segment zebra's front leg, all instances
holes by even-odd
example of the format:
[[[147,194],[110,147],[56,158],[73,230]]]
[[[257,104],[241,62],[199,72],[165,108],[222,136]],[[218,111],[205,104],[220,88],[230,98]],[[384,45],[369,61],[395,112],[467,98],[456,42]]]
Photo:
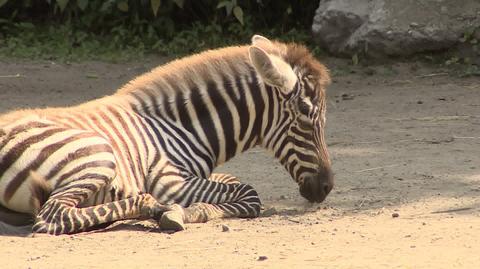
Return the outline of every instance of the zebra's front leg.
[[[212,173],[208,179],[208,180],[221,183],[230,184],[240,184],[241,182],[236,177],[229,174],[219,173]]]
[[[240,183],[235,177],[229,175],[219,174],[213,174],[208,180],[195,177],[188,178],[183,189],[188,195],[181,195],[175,202],[188,207],[184,208],[178,207],[174,210],[165,213],[160,220],[160,226],[165,229],[184,230],[184,223],[202,223],[213,219],[222,218],[231,218],[235,217],[244,218],[252,218],[260,216],[261,202],[257,193],[250,185]]]

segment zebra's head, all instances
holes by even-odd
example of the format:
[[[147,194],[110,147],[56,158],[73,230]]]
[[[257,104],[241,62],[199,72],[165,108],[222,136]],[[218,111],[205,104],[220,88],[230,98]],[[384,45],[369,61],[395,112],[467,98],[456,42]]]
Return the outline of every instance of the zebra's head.
[[[310,52],[303,46],[273,42],[261,36],[255,35],[252,39],[252,44],[249,48],[249,54],[250,60],[266,89],[271,91],[272,101],[276,104],[270,104],[273,108],[268,116],[272,126],[263,134],[262,145],[273,152],[298,184],[301,195],[311,202],[322,202],[326,197],[333,187],[333,174],[331,168],[331,164],[324,137],[326,117],[326,101],[325,88],[330,82],[328,70],[312,56]]]

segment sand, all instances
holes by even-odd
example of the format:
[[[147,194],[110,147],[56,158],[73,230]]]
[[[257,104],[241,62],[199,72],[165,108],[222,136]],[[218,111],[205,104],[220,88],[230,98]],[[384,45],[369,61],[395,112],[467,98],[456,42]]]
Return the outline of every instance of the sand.
[[[461,78],[446,74],[441,70],[416,63],[403,63],[374,66],[367,71],[361,67],[350,67],[343,61],[326,59],[335,80],[328,91],[327,138],[336,180],[335,188],[323,204],[309,204],[299,195],[297,186],[280,165],[259,147],[236,158],[218,169],[238,176],[241,180],[254,186],[258,191],[266,209],[274,208],[273,215],[250,220],[240,219],[219,220],[201,224],[188,224],[186,231],[170,234],[158,230],[154,223],[130,221],[119,223],[102,232],[57,236],[40,236],[32,238],[0,237],[0,268],[480,268],[480,81],[479,77]],[[148,61],[117,64],[94,62],[67,64],[10,60],[0,61],[0,111],[28,107],[70,105],[111,93],[126,81],[160,63],[162,59],[153,58]]]

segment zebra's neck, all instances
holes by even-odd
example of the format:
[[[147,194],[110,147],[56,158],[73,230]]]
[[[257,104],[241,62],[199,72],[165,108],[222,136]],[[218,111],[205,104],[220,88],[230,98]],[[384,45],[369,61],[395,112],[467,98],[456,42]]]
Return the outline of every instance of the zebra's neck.
[[[206,160],[205,164],[199,166],[204,170],[201,174],[210,174],[213,169],[236,155],[262,143],[265,136],[269,137],[273,135],[270,131],[279,122],[279,117],[276,112],[279,106],[272,88],[264,86],[251,66],[246,61],[243,65],[235,64],[228,64],[226,69],[211,68],[206,72],[189,72],[190,77],[181,74],[165,75],[150,79],[148,83],[142,84],[138,90],[127,92],[132,98],[132,104],[139,114],[147,118],[155,118],[154,127],[162,130],[160,140],[170,140],[171,147],[175,147],[176,154],[192,156],[191,160]],[[185,156],[169,156],[174,157],[180,161]]]

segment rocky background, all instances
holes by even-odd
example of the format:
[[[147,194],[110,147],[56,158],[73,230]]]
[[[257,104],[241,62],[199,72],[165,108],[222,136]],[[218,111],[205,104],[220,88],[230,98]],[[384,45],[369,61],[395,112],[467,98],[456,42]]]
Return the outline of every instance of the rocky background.
[[[410,56],[418,53],[448,51],[455,50],[460,57],[480,63],[477,47],[477,41],[480,41],[480,0],[321,0],[313,21],[312,30],[316,42],[327,51],[338,56],[351,56],[360,55],[373,58],[382,58],[392,56]]]

